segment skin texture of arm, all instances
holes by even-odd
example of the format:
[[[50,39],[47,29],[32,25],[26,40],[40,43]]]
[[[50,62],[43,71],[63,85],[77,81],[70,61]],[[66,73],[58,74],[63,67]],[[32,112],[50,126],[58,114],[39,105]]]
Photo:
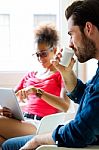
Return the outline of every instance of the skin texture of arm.
[[[52,133],[48,133],[41,135],[37,135],[32,139],[28,142],[22,147],[21,148],[20,150],[27,150],[25,149],[30,150],[30,149],[35,150],[38,146],[43,145],[49,144],[47,145],[53,145],[54,144],[55,146],[55,143],[52,138]]]
[[[49,104],[55,107],[61,111],[65,111],[65,113],[68,109],[70,104],[70,100],[66,94],[66,90],[63,88],[62,87],[61,93],[61,97],[55,96],[46,92],[44,92],[44,94],[42,96],[43,99]]]

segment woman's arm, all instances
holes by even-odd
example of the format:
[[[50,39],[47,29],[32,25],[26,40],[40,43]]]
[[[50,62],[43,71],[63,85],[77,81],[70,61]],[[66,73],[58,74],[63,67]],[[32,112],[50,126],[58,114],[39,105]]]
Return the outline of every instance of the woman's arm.
[[[44,91],[40,89],[40,90],[42,93],[40,98],[42,99],[50,105],[60,110],[61,111],[65,111],[65,113],[68,109],[70,104],[70,100],[68,96],[66,94],[66,90],[67,89],[63,88],[62,87],[60,96],[56,96],[47,92]],[[24,96],[22,97],[25,98],[30,94],[32,93],[33,94],[37,95],[37,88],[36,88],[32,86],[28,86],[27,88],[22,89],[20,93]]]
[[[67,89],[63,88],[62,87],[60,97],[58,96],[56,96],[52,94],[48,93],[44,91],[41,98],[49,104],[54,107],[60,110],[61,111],[65,111],[65,113],[68,109],[70,104],[70,100],[68,96],[66,94],[66,90]]]

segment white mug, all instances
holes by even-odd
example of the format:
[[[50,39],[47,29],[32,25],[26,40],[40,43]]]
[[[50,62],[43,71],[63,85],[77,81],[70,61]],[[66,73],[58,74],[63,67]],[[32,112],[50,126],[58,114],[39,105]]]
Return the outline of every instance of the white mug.
[[[68,66],[70,62],[70,61],[74,54],[73,50],[72,50],[69,48],[65,48],[67,47],[63,48],[63,51],[61,52],[62,56],[60,60],[60,64],[64,66]]]

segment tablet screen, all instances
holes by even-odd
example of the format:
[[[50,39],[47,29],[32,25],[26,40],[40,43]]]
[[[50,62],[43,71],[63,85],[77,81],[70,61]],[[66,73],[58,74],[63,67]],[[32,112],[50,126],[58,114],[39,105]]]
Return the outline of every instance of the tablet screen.
[[[12,112],[14,117],[15,118],[19,120],[24,120],[23,114],[19,105],[19,103],[15,94],[14,90],[11,88],[1,88],[0,86],[0,103],[1,107],[6,107],[10,109],[11,109]]]

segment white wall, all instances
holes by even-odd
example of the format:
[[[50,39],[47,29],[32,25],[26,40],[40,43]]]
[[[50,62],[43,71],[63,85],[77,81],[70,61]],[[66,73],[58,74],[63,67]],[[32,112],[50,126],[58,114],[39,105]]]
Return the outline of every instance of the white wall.
[[[97,63],[99,62],[95,59],[92,59],[87,62],[86,71],[86,79],[87,81],[91,79],[95,74],[98,66]]]
[[[14,87],[26,71],[32,70],[38,66],[38,64],[36,64],[36,61],[33,61],[33,57],[31,56],[33,52],[34,48],[33,34],[34,26],[34,20],[33,15],[46,14],[48,14],[53,15],[51,14],[57,15],[56,20],[56,24],[59,30],[59,6],[58,0],[41,0],[43,1],[38,0],[34,1],[35,0],[0,0],[0,14],[9,14],[10,21],[10,26],[9,30],[10,34],[9,42],[10,40],[9,46],[9,50],[6,49],[4,53],[4,58],[3,56],[4,61],[3,62],[0,58],[0,86],[13,87]],[[6,58],[5,55],[8,51],[10,53],[7,55],[12,57]],[[2,53],[2,47],[0,50],[0,53]],[[35,6],[34,4],[35,2]],[[53,6],[52,4],[53,2]],[[43,8],[42,6],[43,4]]]
[[[7,87],[14,88],[23,76],[25,73],[26,72],[0,72],[0,87]]]
[[[68,35],[67,22],[67,21],[65,17],[65,11],[68,6],[74,1],[72,0],[60,0],[60,32],[61,30],[60,34],[61,38],[61,42],[60,43],[62,44],[60,44],[62,48],[67,47],[69,47],[69,40],[70,36]],[[74,70],[77,75],[78,75],[78,64],[77,62],[74,66]],[[75,58],[76,60],[76,57]]]
[[[18,7],[19,7],[19,12],[21,11],[21,7],[24,7],[24,10],[21,15],[21,19],[24,19],[23,20],[23,23],[27,17],[28,21],[32,23],[30,18],[32,18],[32,13],[34,10],[32,9],[32,5],[30,5],[30,2],[32,2],[32,0],[28,1],[29,0],[8,0],[10,1],[5,0],[0,0],[0,12],[5,13],[12,13],[11,18],[12,24],[11,26],[13,30],[12,31],[11,37],[15,37],[13,38],[13,44],[11,48],[12,50],[17,49],[23,49],[23,53],[27,46],[25,46],[20,43],[20,39],[24,37],[22,37],[22,33],[23,33],[27,35],[25,41],[28,42],[29,48],[28,46],[29,51],[32,51],[32,40],[28,41],[28,36],[31,36],[31,40],[32,38],[32,25],[29,29],[25,29],[28,27],[26,25],[22,23],[22,20],[21,20],[20,21],[18,26],[21,25],[19,29],[19,31],[15,29],[17,28],[15,26],[14,28],[14,23],[19,23],[14,20],[13,19],[15,15],[15,9],[13,14],[11,11],[12,10],[13,10],[13,4],[15,8]],[[60,21],[58,20],[60,33],[61,40],[60,41],[60,46],[63,47],[65,46],[68,47],[69,37],[67,33],[67,25],[65,15],[65,11],[66,7],[74,0],[60,0],[60,13],[59,11],[60,17]],[[97,62],[93,60],[85,64],[83,64],[77,63],[74,68],[76,73],[77,73],[79,78],[83,80],[84,82],[91,78],[95,72],[97,67]],[[12,72],[14,71],[6,72],[8,71],[2,71],[4,72],[0,72],[0,86],[14,87],[21,78],[25,73],[25,71],[21,72],[17,71]],[[26,6],[28,3],[28,9],[30,6],[30,10],[27,15],[26,11]],[[15,39],[14,39],[18,34],[21,34],[20,38],[19,38],[17,42]],[[48,9],[47,12],[52,12],[54,8],[51,6],[52,7]],[[39,0],[37,0],[36,3],[37,4],[35,8],[35,10],[37,6],[38,8],[38,4]],[[9,5],[9,2],[13,3],[12,4],[12,6]],[[18,14],[20,17],[20,13],[18,13],[16,17],[18,18]],[[23,26],[23,30],[21,32],[21,26]],[[16,46],[17,44],[22,46],[18,47]],[[21,63],[21,64],[23,68],[24,63]],[[31,17],[29,18],[28,19],[28,14]],[[3,1],[3,3],[1,3],[1,1]],[[26,61],[25,57],[24,60]],[[10,63],[9,60],[8,63]],[[29,65],[30,64],[26,65],[29,66]],[[20,5],[17,4],[19,3]],[[29,57],[28,55],[27,57]],[[43,1],[44,3],[44,0]],[[47,1],[46,2],[47,4]],[[23,3],[24,2],[26,3]],[[11,7],[11,10],[10,9]],[[44,10],[43,11],[44,13]],[[22,54],[21,55],[22,57]]]

